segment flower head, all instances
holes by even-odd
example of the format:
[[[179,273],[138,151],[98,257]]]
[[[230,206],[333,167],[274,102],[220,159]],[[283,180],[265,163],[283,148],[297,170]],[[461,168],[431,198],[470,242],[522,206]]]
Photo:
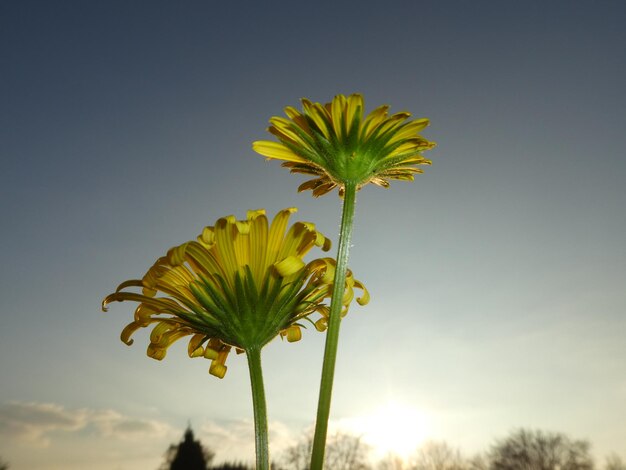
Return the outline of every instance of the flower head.
[[[278,138],[279,142],[269,141],[255,141],[252,149],[269,159],[284,160],[283,166],[289,168],[292,173],[314,174],[315,178],[300,185],[298,191],[311,190],[314,197],[320,196],[338,187],[341,195],[347,183],[354,184],[358,189],[369,182],[387,188],[389,179],[414,180],[414,174],[424,172],[416,166],[432,163],[420,153],[434,147],[435,143],[428,141],[419,134],[430,122],[425,118],[409,120],[410,114],[405,112],[388,115],[389,106],[380,106],[365,116],[363,98],[359,93],[348,96],[338,95],[329,103],[321,104],[302,99],[302,113],[291,106],[284,109],[288,118],[272,117],[268,131]]]
[[[302,259],[315,245],[327,252],[331,242],[308,222],[296,222],[287,230],[288,220],[295,208],[279,211],[270,226],[264,210],[249,211],[246,220],[236,220],[234,216],[220,218],[213,226],[205,227],[197,239],[172,248],[151,267],[141,280],[127,280],[103,300],[103,311],[113,301],[138,301],[133,321],[122,330],[121,340],[129,345],[133,343],[131,336],[137,329],[153,325],[147,355],[155,359],[163,359],[169,346],[180,338],[189,337],[188,352],[190,357],[204,357],[213,361],[208,372],[222,378],[226,371],[225,360],[233,346],[240,352],[262,347],[279,334],[290,342],[300,340],[302,322],[317,311],[321,316],[314,324],[319,331],[325,330],[328,307],[323,302],[331,296],[336,260],[321,257],[306,264]],[[363,285],[349,273],[342,301],[344,315],[354,295],[354,287],[361,288],[365,294],[356,301],[365,305],[369,296]],[[127,291],[128,286],[141,288],[141,293]]]

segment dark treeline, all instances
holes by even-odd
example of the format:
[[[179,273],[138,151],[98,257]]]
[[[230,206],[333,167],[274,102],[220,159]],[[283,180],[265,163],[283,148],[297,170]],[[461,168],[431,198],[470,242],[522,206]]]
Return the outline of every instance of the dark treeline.
[[[504,438],[495,440],[485,452],[466,457],[457,449],[444,442],[427,442],[417,448],[408,459],[390,455],[373,464],[370,457],[371,448],[355,435],[339,433],[328,439],[325,468],[329,470],[626,470],[626,463],[616,454],[609,455],[601,462],[595,462],[590,453],[590,444],[587,440],[573,439],[562,433],[523,429],[516,429]],[[165,461],[159,470],[253,470],[252,466],[242,462],[226,462],[212,466],[215,454],[195,439],[192,430],[188,427],[180,444],[171,445],[165,456]],[[284,451],[272,465],[272,470],[307,470],[312,446],[312,436],[304,436],[298,443]],[[8,468],[0,464],[0,470]]]

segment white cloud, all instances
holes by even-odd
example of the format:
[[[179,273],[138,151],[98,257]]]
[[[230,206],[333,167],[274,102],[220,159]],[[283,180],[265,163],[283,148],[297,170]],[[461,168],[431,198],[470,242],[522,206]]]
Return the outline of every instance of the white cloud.
[[[215,461],[240,461],[253,462],[255,453],[254,423],[250,420],[241,419],[220,422],[208,421],[201,426],[197,437],[202,443],[216,454]],[[269,437],[271,454],[276,457],[286,448],[294,444],[295,440],[293,431],[283,423],[274,421],[269,423]]]
[[[123,439],[139,439],[163,437],[172,429],[167,424],[154,420],[126,416],[116,411],[108,409],[102,410],[94,410],[83,408],[78,409],[66,408],[60,405],[51,403],[23,402],[8,402],[0,406],[0,435],[5,439],[12,439],[43,447],[48,446],[53,435],[60,432],[65,433],[92,432],[102,438]]]
[[[113,410],[97,410],[88,412],[88,420],[89,424],[94,426],[97,431],[104,437],[112,437],[126,439],[135,439],[156,438],[165,436],[170,430],[170,426],[160,421],[125,416],[118,412]]]
[[[113,469],[119,464],[126,468],[130,460],[160,461],[169,444],[177,444],[183,437],[184,430],[158,420],[126,415],[116,410],[106,409],[72,408],[53,403],[25,402],[7,402],[0,405],[0,440],[11,444],[12,452],[5,456],[12,462],[19,463],[28,467],[36,467],[44,462],[65,461],[68,452],[72,451],[78,468],[85,462],[95,459]],[[231,461],[254,462],[254,424],[252,420],[239,419],[219,421],[208,420],[193,429],[197,439],[206,447],[216,454],[214,462]],[[272,458],[278,459],[286,448],[295,444],[302,435],[300,429],[295,432],[282,422],[271,422],[269,426]]]
[[[30,442],[46,447],[49,443],[48,434],[55,431],[73,432],[83,428],[86,424],[86,415],[84,410],[68,411],[59,405],[48,403],[32,403],[10,402],[0,406],[0,435],[4,438],[13,438]]]

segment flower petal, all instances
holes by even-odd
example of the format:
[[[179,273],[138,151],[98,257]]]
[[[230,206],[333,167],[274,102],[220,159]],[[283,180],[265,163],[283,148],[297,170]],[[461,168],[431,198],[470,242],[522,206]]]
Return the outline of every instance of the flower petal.
[[[307,160],[295,154],[281,143],[278,143],[270,141],[255,141],[253,144],[253,150],[262,155],[270,159],[276,159],[297,162],[307,162]]]

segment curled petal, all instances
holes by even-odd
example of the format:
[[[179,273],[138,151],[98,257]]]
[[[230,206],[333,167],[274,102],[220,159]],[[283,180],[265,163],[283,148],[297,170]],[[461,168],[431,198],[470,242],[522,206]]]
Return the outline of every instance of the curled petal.
[[[158,314],[158,311],[151,307],[143,303],[142,303],[136,308],[134,316],[135,322],[139,324],[143,327],[147,326],[154,321],[153,315]]]
[[[202,345],[206,340],[206,335],[200,333],[196,333],[198,334],[193,335],[188,344],[188,353],[189,357],[198,357],[203,356],[204,352]]]
[[[365,305],[369,303],[370,297],[369,291],[366,288],[360,281],[356,280],[355,281],[354,285],[363,291],[363,295],[361,297],[357,297],[356,302],[360,305]]]
[[[227,366],[218,362],[213,361],[215,362],[212,362],[209,369],[209,373],[214,376],[221,379],[225,376],[227,370]]]
[[[211,364],[209,369],[209,373],[221,379],[224,377],[227,370],[227,366],[225,364],[226,359],[230,351],[230,348],[222,348],[218,354],[217,358],[214,359]]]
[[[280,262],[274,264],[275,267],[280,276],[285,277],[289,276],[298,272],[303,269],[305,265],[304,261],[300,258],[295,256],[290,256],[284,259]]]
[[[167,349],[166,347],[161,347],[152,343],[150,343],[147,349],[147,355],[152,358],[159,361],[165,358],[166,357]]]
[[[179,246],[174,247],[169,250],[167,254],[167,258],[170,265],[174,266],[178,266],[183,264],[185,260],[185,257],[187,244],[183,244]]]
[[[214,230],[213,227],[205,227],[202,232],[197,238],[197,239],[201,244],[207,248],[210,248],[214,243],[215,238],[214,234]]]
[[[132,345],[134,341],[131,337],[133,333],[143,326],[136,322],[132,322],[125,327],[122,331],[120,337],[121,341],[128,345]]]
[[[153,329],[150,335],[150,341],[154,344],[158,344],[166,333],[173,328],[175,328],[175,326],[166,322],[162,321],[157,324]]]
[[[319,319],[314,323],[314,324],[317,331],[322,332],[326,330],[328,326],[328,319],[327,317],[323,317]]]
[[[217,359],[218,355],[218,351],[210,347],[206,347],[204,351],[203,357],[207,359],[213,360]]]
[[[122,283],[116,288],[116,292],[119,292],[128,287],[142,287],[142,284],[143,285],[141,280],[129,280]],[[103,310],[105,308],[104,304],[103,306]]]
[[[281,336],[286,337],[288,342],[296,342],[300,340],[302,336],[301,328],[297,325],[291,325],[290,327],[285,330],[281,332]]]

